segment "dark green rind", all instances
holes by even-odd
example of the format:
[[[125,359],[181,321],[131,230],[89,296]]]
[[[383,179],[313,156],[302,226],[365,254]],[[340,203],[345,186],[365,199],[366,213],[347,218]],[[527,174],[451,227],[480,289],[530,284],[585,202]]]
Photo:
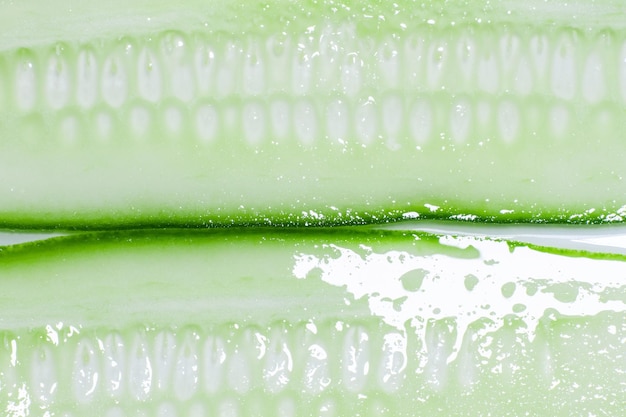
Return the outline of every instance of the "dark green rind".
[[[212,215],[201,212],[181,215],[167,213],[128,215],[134,209],[116,211],[104,214],[82,212],[78,215],[51,213],[26,215],[22,213],[9,213],[1,214],[0,228],[6,230],[91,231],[149,229],[175,229],[179,228],[194,229],[214,229],[246,227],[334,227],[401,223],[408,219],[416,219],[412,216],[407,218],[404,213],[417,213],[420,220],[429,221],[455,221],[485,225],[494,224],[516,224],[597,225],[611,223],[623,223],[622,219],[606,221],[607,216],[616,214],[608,210],[595,210],[592,215],[580,215],[581,211],[561,210],[554,212],[543,211],[539,213],[521,211],[517,213],[503,215],[496,211],[477,211],[469,212],[462,208],[442,204],[436,214],[420,206],[408,206],[403,209],[388,209],[375,214],[370,210],[352,210],[346,215],[341,215],[335,210],[316,210],[325,217],[318,219],[288,214],[284,211],[266,212],[262,217],[253,214],[219,215]]]

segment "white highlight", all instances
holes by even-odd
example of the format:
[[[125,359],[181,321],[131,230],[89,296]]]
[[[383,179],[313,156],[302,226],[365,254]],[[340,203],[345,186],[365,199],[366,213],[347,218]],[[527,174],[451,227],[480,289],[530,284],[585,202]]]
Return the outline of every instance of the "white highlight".
[[[324,245],[325,255],[298,254],[294,258],[293,275],[303,280],[311,270],[321,271],[321,279],[335,286],[343,287],[357,299],[366,299],[372,313],[404,334],[408,322],[422,342],[422,355],[427,354],[427,345],[425,337],[426,323],[435,319],[454,318],[457,330],[457,337],[446,364],[455,359],[469,325],[481,319],[488,319],[490,331],[502,327],[505,317],[512,314],[522,318],[527,325],[526,335],[532,342],[539,320],[547,310],[553,309],[567,316],[593,315],[606,311],[626,311],[626,306],[623,301],[604,300],[602,294],[607,289],[621,286],[620,278],[626,275],[626,263],[617,261],[567,257],[541,252],[525,247],[517,247],[512,251],[507,243],[468,236],[461,237],[441,236],[440,244],[464,249],[473,248],[479,255],[472,258],[455,257],[441,254],[419,255],[401,251],[376,252],[370,248],[361,248],[361,253],[336,245]],[[426,272],[419,291],[407,291],[399,279],[408,272],[418,268]],[[509,283],[515,284],[513,293],[506,297],[501,293],[501,286]],[[476,278],[476,283],[469,291],[464,284],[468,272]],[[520,305],[526,307],[523,311],[513,308]],[[402,298],[403,303],[393,303]]]

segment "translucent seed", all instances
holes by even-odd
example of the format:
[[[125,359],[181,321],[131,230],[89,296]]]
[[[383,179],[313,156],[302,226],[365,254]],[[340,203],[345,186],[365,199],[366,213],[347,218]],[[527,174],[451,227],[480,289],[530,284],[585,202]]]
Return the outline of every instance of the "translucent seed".
[[[205,405],[202,403],[195,403],[190,406],[186,415],[189,417],[204,417],[208,415],[209,415]]]
[[[520,125],[521,127],[519,110],[516,104],[511,101],[504,101],[499,106],[497,114],[499,131],[504,142],[511,143],[515,141],[519,136]]]
[[[217,97],[226,97],[234,93],[236,89],[238,78],[238,69],[241,68],[241,55],[242,48],[236,41],[230,40],[218,51],[216,51],[216,67],[215,90]]]
[[[418,145],[422,145],[426,143],[431,136],[433,129],[433,113],[432,108],[427,99],[417,99],[412,105],[410,110],[408,123],[410,132],[414,142]]]
[[[290,381],[294,363],[291,351],[286,340],[288,330],[279,325],[271,330],[269,337],[269,342],[265,354],[262,374],[265,387],[269,392],[277,393],[283,390]]]
[[[546,336],[540,329],[534,343],[534,348],[539,377],[544,381],[553,381],[555,374],[555,363],[553,351]]]
[[[527,96],[532,92],[533,88],[533,77],[531,67],[529,61],[526,57],[520,57],[517,68],[513,70],[514,74],[513,80],[513,91],[518,94],[523,96]]]
[[[175,357],[177,345],[176,336],[170,331],[161,331],[156,335],[154,345],[154,359],[155,359],[153,368],[154,376],[154,388],[162,391],[166,391],[170,390],[172,377],[176,363],[175,362]]]
[[[570,126],[570,115],[569,111],[567,107],[560,105],[552,107],[549,113],[549,125],[552,131],[553,135],[556,139],[563,139],[569,130]]]
[[[249,102],[244,105],[242,113],[242,123],[244,136],[248,144],[255,146],[259,145],[267,135],[266,132],[266,124],[265,105],[261,102]]]
[[[513,80],[513,74],[518,66],[521,55],[521,44],[522,42],[520,38],[517,34],[508,31],[500,37],[499,46],[499,52],[500,58],[499,67],[503,80]],[[504,85],[505,90],[509,85]]]
[[[278,402],[276,417],[295,417],[297,414],[297,407],[295,401],[291,398],[283,398]]]
[[[199,106],[196,112],[196,131],[200,142],[207,144],[213,142],[217,137],[219,130],[219,123],[217,111],[213,104],[204,104]]]
[[[421,36],[415,35],[413,34],[408,36],[404,44],[403,63],[405,70],[404,76],[405,78],[404,87],[408,90],[423,90],[425,87],[424,63],[426,54],[426,40]]]
[[[243,415],[240,412],[240,408],[237,403],[237,402],[231,399],[223,399],[217,403],[217,417],[239,417]]]
[[[494,119],[496,119],[493,103],[489,100],[483,99],[484,100],[479,100],[474,104],[475,110],[475,121],[477,128],[480,132],[491,132],[494,127]]]
[[[257,40],[253,39],[249,39],[243,59],[242,72],[242,90],[245,95],[260,95],[266,91],[266,83],[265,79],[266,65],[264,53]]]
[[[548,72],[549,64],[551,61],[551,57],[550,42],[545,34],[538,34],[531,37],[529,52],[530,60],[537,80],[548,80]],[[537,87],[539,91],[545,91],[548,85],[539,84]]]
[[[345,141],[348,137],[350,133],[350,113],[349,107],[345,99],[337,98],[339,99],[334,99],[326,106],[325,115],[327,135],[331,142]]]
[[[624,42],[620,48],[619,56],[617,64],[618,70],[618,74],[620,90],[622,102],[626,104],[626,42]]]
[[[199,95],[203,96],[207,96],[213,93],[215,87],[214,85],[217,68],[215,47],[203,38],[197,38],[195,43],[194,54],[195,79]]]
[[[468,88],[471,88],[471,82],[475,79],[475,75],[477,58],[477,48],[475,35],[463,31],[459,39],[456,44],[455,55],[455,67],[457,70],[457,77],[459,77]]]
[[[203,353],[202,374],[204,378],[204,387],[207,392],[214,394],[223,389],[224,385],[225,363],[227,358],[226,347],[226,342],[220,337],[218,336],[208,335],[205,341],[203,349]]]
[[[74,397],[78,402],[89,402],[94,398],[101,383],[100,378],[99,363],[94,344],[91,340],[86,338],[79,341],[77,345],[73,362],[72,382]]]
[[[124,341],[119,333],[114,332],[109,334],[103,339],[102,346],[103,367],[102,376],[102,383],[108,395],[113,398],[119,398],[123,396],[126,385],[125,376],[126,378],[126,358],[127,348]]]
[[[498,66],[498,60],[496,54],[492,51],[490,46],[485,46],[479,56],[477,70],[477,83],[480,90],[491,94],[496,93],[500,85],[500,72]]]
[[[391,38],[388,38],[381,42],[378,49],[375,53],[375,57],[378,65],[378,78],[381,84],[380,87],[387,89],[395,89],[400,87],[401,73],[401,65],[399,51],[399,46],[396,41]]]
[[[552,93],[557,97],[570,100],[574,98],[576,91],[577,78],[576,69],[577,64],[576,49],[576,42],[571,33],[561,35],[556,44],[556,48],[553,52],[551,74]]]
[[[84,118],[81,113],[70,107],[69,109],[62,112],[54,119],[55,124],[59,141],[65,145],[77,145],[84,139]]]
[[[453,105],[450,117],[450,133],[453,141],[458,144],[465,143],[468,139],[471,132],[473,116],[472,107],[467,100],[460,100],[455,104]]]
[[[587,58],[584,66],[582,78],[582,93],[584,98],[591,103],[596,103],[606,97],[606,88],[605,83],[606,75],[603,61],[599,52],[592,51]]]
[[[249,391],[251,384],[251,376],[249,359],[243,350],[247,348],[247,346],[242,346],[235,349],[229,357],[227,372],[227,378],[228,387],[239,394],[243,394]]]
[[[236,393],[241,395],[247,393],[252,389],[258,387],[260,373],[257,368],[259,355],[257,332],[253,329],[248,327],[241,329],[239,325],[231,325],[226,329],[219,330],[221,334],[228,332],[226,349],[228,353],[225,358],[225,362],[223,367],[224,373],[224,383],[222,388]]]
[[[291,121],[291,105],[287,99],[277,98],[270,102],[270,113],[272,136],[273,137],[278,140],[284,140],[288,138],[291,131],[292,124]]]
[[[375,102],[371,97],[356,106],[354,117],[354,128],[357,138],[362,145],[368,145],[372,144],[378,133],[378,110]]]
[[[0,55],[0,111],[4,112],[9,104],[7,101],[12,94],[9,88],[9,78],[6,73],[7,66],[5,57]]]
[[[152,114],[148,107],[140,104],[130,107],[129,115],[130,123],[130,128],[131,132],[135,138],[141,139],[145,139],[151,131],[152,125],[154,121]]]
[[[343,38],[346,31],[351,31],[350,27],[338,28],[328,23],[322,26],[319,31],[320,33],[318,40],[317,38],[320,63],[317,69],[318,74],[319,90],[325,92],[338,91],[338,81],[340,78],[340,63],[341,57],[345,55],[345,48],[349,47]]]
[[[136,333],[134,337],[129,351],[128,368],[127,372],[129,393],[135,399],[139,401],[145,401],[150,395],[152,391],[153,379],[152,361],[148,355],[148,345],[146,341],[145,334],[140,333]]]
[[[117,55],[112,55],[106,58],[102,74],[101,87],[101,94],[106,103],[115,108],[119,108],[124,103],[128,96],[128,76],[123,66],[122,61]]]
[[[105,415],[105,417],[126,417],[126,415],[123,410],[119,407],[116,406],[109,409],[107,411]]]
[[[71,92],[71,87],[70,83],[71,77],[67,56],[70,52],[67,46],[57,45],[47,61],[45,69],[45,96],[48,103],[53,109],[59,109],[67,105]]]
[[[348,51],[342,60],[341,71],[341,86],[343,94],[349,97],[352,97],[359,93],[362,85],[363,77],[363,68],[364,64],[363,59],[359,54],[359,51]]]
[[[137,65],[137,85],[139,96],[144,99],[150,102],[156,102],[161,99],[163,86],[163,76],[161,72],[161,65],[155,53],[148,47],[143,47],[139,53]]]
[[[296,41],[297,48],[292,59],[291,90],[292,94],[299,96],[311,93],[315,87],[314,83],[315,81],[314,64],[316,60],[317,52],[307,37],[302,36]]]
[[[370,368],[370,337],[367,331],[363,327],[355,326],[347,329],[344,339],[342,358],[342,377],[343,383],[346,389],[351,392],[361,392],[366,386]]]
[[[295,103],[293,108],[294,126],[296,136],[301,144],[308,145],[312,145],[317,137],[317,128],[318,124],[316,111],[312,102],[307,100],[300,100]]]
[[[193,73],[192,54],[186,37],[179,33],[166,33],[161,40],[160,46],[165,69],[164,73],[168,84],[170,96],[178,99],[183,102],[187,102],[191,101],[195,94],[195,90]],[[230,64],[230,61],[224,62]]]
[[[462,387],[469,388],[475,384],[478,380],[479,363],[482,358],[480,358],[481,346],[479,345],[485,341],[481,339],[480,329],[474,324],[469,326],[464,335],[460,350],[457,355],[457,380]]]
[[[58,380],[57,375],[55,355],[50,347],[45,345],[37,348],[33,351],[31,370],[31,385],[34,399],[43,405],[47,405],[52,403],[56,396]],[[1,383],[0,385],[0,391],[4,391]]]
[[[448,69],[449,53],[449,47],[446,41],[435,36],[428,40],[428,49],[425,63],[426,65],[426,77],[428,89],[437,90],[445,88],[447,81],[445,75],[446,70]]]
[[[156,411],[156,417],[178,417],[179,415],[174,404],[167,402],[165,403],[159,404]]]
[[[174,102],[170,103],[164,103],[163,108],[162,121],[164,125],[164,132],[172,138],[179,138],[183,137],[188,125],[187,120],[188,113],[187,108],[178,102]]]
[[[339,407],[337,405],[335,400],[331,399],[326,399],[321,401],[320,405],[317,407],[318,411],[319,417],[336,417],[340,415]]]
[[[270,91],[287,92],[291,90],[287,87],[293,84],[291,76],[292,70],[292,39],[285,34],[274,34],[268,38],[265,45],[267,61],[267,67],[272,69],[266,73]]]
[[[316,395],[322,392],[330,385],[331,381],[329,366],[328,350],[327,349],[322,341],[314,339],[308,346],[307,349],[306,361],[304,365],[304,369],[303,384],[306,391],[311,394]]]
[[[182,342],[178,348],[176,359],[174,375],[173,381],[174,389],[177,398],[182,401],[186,401],[194,396],[198,388],[199,376],[199,336],[196,332],[188,331],[182,335]]]
[[[382,356],[379,363],[379,367],[377,376],[379,388],[386,392],[391,393],[398,391],[402,387],[405,376],[405,371],[408,361],[406,349],[407,342],[405,337],[398,333],[388,333],[383,337]]]
[[[79,105],[84,108],[90,108],[95,105],[96,101],[98,98],[98,72],[99,64],[93,50],[89,48],[84,48],[78,51],[76,78],[76,100]]]
[[[19,50],[16,57],[15,70],[14,93],[17,106],[20,110],[28,111],[33,109],[37,101],[38,96],[37,87],[37,82],[36,65],[34,55],[29,50]]]
[[[436,320],[428,324],[425,338],[428,355],[428,361],[424,370],[425,376],[428,383],[434,390],[440,392],[444,389],[448,382],[449,374],[449,367],[447,363],[448,358],[452,353],[452,349],[456,339],[456,323],[452,319]]]
[[[492,354],[489,363],[487,367],[492,374],[500,375],[500,379],[504,382],[511,382],[521,370],[528,367],[524,362],[528,362],[528,349],[524,345],[528,343],[526,338],[521,338],[517,335],[524,329],[517,327],[520,325],[525,327],[525,325],[516,321],[510,324],[507,324],[493,334],[494,340],[492,343]],[[518,331],[516,332],[516,326]]]

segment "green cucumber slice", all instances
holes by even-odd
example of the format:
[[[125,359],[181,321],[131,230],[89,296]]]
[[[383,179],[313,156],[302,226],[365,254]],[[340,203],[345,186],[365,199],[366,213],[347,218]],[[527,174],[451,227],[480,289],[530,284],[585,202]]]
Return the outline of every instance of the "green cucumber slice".
[[[231,224],[340,224],[389,221],[410,217],[497,221],[622,222],[626,211],[624,172],[626,75],[623,6],[618,1],[528,2],[409,2],[268,2],[136,1],[45,3],[32,0],[2,4],[0,58],[0,226],[7,228],[104,228]]]
[[[520,416],[619,415],[626,405],[624,346],[626,335],[625,256],[616,254],[610,259],[574,250],[558,251],[481,238],[430,235],[413,231],[388,231],[354,228],[346,229],[252,229],[119,232],[75,235],[4,247],[0,252],[0,403],[9,417],[32,415],[61,416],[330,416],[468,416],[483,415]]]

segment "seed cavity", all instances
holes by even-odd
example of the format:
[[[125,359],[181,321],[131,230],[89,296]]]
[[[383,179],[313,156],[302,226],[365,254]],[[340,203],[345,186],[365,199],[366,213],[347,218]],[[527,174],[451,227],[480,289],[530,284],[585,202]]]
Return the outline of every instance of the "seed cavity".
[[[207,146],[223,138],[242,141],[251,147],[294,141],[308,147],[324,140],[357,146],[386,146],[393,149],[443,145],[440,138],[448,138],[452,144],[479,144],[487,139],[510,147],[531,131],[527,122],[536,117],[527,113],[536,104],[542,110],[532,133],[563,140],[590,125],[598,107],[613,108],[616,119],[626,99],[626,44],[617,32],[605,31],[600,34],[569,29],[546,31],[515,25],[502,32],[469,24],[446,31],[429,26],[417,27],[402,36],[358,36],[353,24],[325,22],[302,34],[284,33],[267,36],[251,34],[244,38],[218,33],[166,32],[149,37],[81,44],[67,44],[3,52],[0,57],[4,69],[0,74],[1,98],[18,109],[15,118],[42,118],[40,131],[28,133],[49,140],[51,129],[60,143],[73,144],[92,139],[86,126],[95,126],[97,142],[108,143],[114,135],[122,140],[152,143],[160,136],[187,137]],[[604,123],[618,126],[621,119]]]

